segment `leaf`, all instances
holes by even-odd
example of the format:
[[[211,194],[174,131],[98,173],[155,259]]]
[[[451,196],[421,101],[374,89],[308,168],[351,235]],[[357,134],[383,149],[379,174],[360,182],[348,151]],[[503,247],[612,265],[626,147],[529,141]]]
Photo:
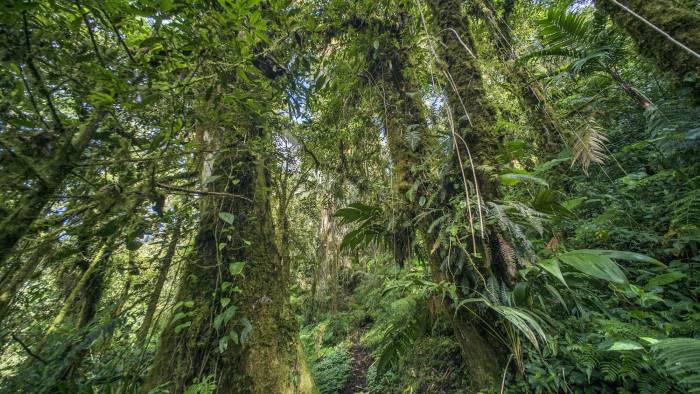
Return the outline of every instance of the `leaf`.
[[[661,340],[651,346],[651,352],[662,364],[665,370],[680,383],[688,387],[690,393],[700,392],[700,340],[691,338],[672,338]]]
[[[233,224],[235,218],[233,214],[226,212],[219,212],[219,214],[218,215],[220,219],[227,223],[231,225]]]
[[[222,177],[220,176],[222,175],[209,175],[203,182],[203,184],[208,184],[214,182]]]
[[[559,261],[583,273],[596,278],[619,284],[623,284],[627,283],[627,279],[625,275],[616,263],[609,257],[594,250],[576,250],[556,256]]]
[[[227,297],[223,297],[221,300],[221,303],[222,307],[226,307],[231,301],[231,299]]]
[[[607,350],[610,351],[620,351],[641,350],[645,348],[637,342],[629,340],[620,340],[622,341],[617,341],[610,346]]]
[[[688,276],[683,273],[674,271],[663,274],[658,275],[648,280],[648,281],[645,287],[649,288],[652,287],[661,287],[685,278]]]
[[[228,336],[224,336],[219,339],[218,348],[219,352],[221,353],[225,352],[228,346],[229,337]]]
[[[661,267],[666,269],[666,265],[655,259],[646,255],[638,253],[626,251],[607,250],[589,249],[583,249],[580,251],[588,252],[601,255],[606,256],[613,259],[630,261],[650,263]]]
[[[521,182],[521,181],[530,182],[547,187],[550,185],[543,179],[529,174],[519,173],[507,173],[505,174],[501,174],[499,177],[501,181],[505,185],[514,185]]]
[[[234,262],[229,264],[229,272],[230,272],[232,276],[237,276],[242,274],[244,268],[246,263],[242,261],[237,261],[239,262]]]
[[[126,246],[127,250],[132,251],[138,250],[143,244],[143,243],[137,240],[131,240],[126,243]]]
[[[542,174],[555,167],[562,163],[570,160],[570,157],[567,157],[563,158],[559,158],[547,161],[548,162],[541,163],[536,166],[533,170],[534,175],[535,174]]]
[[[561,272],[559,264],[556,259],[547,259],[539,262],[538,265],[559,280],[566,286],[569,287],[565,280]]]
[[[240,320],[243,326],[243,329],[240,334],[240,342],[243,346],[248,340],[254,329],[253,325],[251,323],[248,319],[244,318]]]
[[[190,326],[191,326],[192,322],[190,321],[186,321],[188,322],[185,322],[176,326],[174,330],[175,334],[178,334],[182,332],[182,331]]]

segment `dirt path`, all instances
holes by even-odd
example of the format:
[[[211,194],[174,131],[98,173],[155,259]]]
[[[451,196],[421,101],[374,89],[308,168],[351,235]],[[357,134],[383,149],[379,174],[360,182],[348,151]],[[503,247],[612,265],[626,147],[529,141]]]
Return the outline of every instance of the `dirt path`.
[[[349,394],[366,393],[367,379],[367,372],[372,362],[370,351],[362,346],[360,342],[360,332],[356,331],[352,334],[352,344],[350,350],[353,360],[352,365],[353,371],[342,394]]]

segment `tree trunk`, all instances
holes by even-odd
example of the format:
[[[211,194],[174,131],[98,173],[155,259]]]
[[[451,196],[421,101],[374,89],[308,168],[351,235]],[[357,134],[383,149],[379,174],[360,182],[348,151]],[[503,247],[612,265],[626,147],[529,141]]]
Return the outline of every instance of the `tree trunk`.
[[[382,29],[386,31],[376,56],[369,57],[370,70],[379,82],[382,92],[385,132],[392,162],[392,189],[396,198],[391,205],[393,225],[391,251],[398,266],[402,268],[410,257],[415,238],[415,219],[418,207],[417,188],[418,178],[415,174],[415,166],[420,163],[425,153],[426,138],[424,118],[417,88],[411,78],[407,78],[404,74],[409,68],[408,52],[412,49],[404,36],[408,21],[408,15],[404,10],[400,10],[393,21],[387,23]]]
[[[78,297],[85,289],[92,291],[86,288],[95,277],[95,274],[101,275],[100,271],[103,269],[100,263],[105,260],[107,256],[111,253],[114,243],[116,235],[112,235],[96,250],[89,264],[84,271],[78,282],[73,288],[64,302],[62,307],[47,330],[47,334],[52,333],[58,329],[72,308]],[[94,309],[92,310],[81,308],[81,321],[84,317],[89,318],[94,315]]]
[[[264,131],[254,124],[249,127],[247,135],[233,130],[222,131],[218,126],[203,132],[202,139],[207,149],[218,151],[217,155],[207,155],[202,168],[203,179],[216,175],[223,175],[219,179],[204,186],[210,191],[233,193],[241,197],[235,199],[212,196],[201,197],[200,226],[195,242],[195,251],[185,266],[179,291],[176,299],[181,307],[176,311],[187,315],[168,324],[162,334],[158,350],[146,383],[146,389],[166,383],[171,392],[181,393],[197,379],[213,378],[218,393],[290,393],[311,391],[297,341],[298,329],[290,312],[287,273],[288,267],[281,264],[276,245],[269,200],[270,181],[264,158],[254,151],[254,141],[263,141]],[[229,266],[239,262],[245,262],[242,276],[230,271]],[[250,324],[253,332],[247,333]],[[244,344],[235,344],[240,339]]]
[[[167,251],[161,261],[157,277],[149,300],[144,318],[138,334],[138,340],[142,345],[146,343],[155,312],[169,271],[176,251],[177,245],[179,241],[181,228],[181,221],[179,215],[172,228],[172,232]]]
[[[477,197],[476,211],[470,221],[478,221],[482,230],[472,235],[474,256],[463,256],[475,262],[476,275],[481,278],[488,278],[494,274],[494,245],[492,231],[483,221],[482,206],[485,201],[495,200],[498,196],[494,170],[496,166],[495,158],[501,139],[492,129],[495,119],[495,112],[487,101],[481,73],[476,62],[476,55],[467,19],[462,11],[461,2],[457,0],[430,0],[429,5],[439,30],[444,48],[441,49],[445,75],[448,82],[447,90],[448,106],[452,118],[454,145],[452,179],[444,178],[444,203],[449,205],[454,198],[460,196],[462,190]],[[446,304],[449,314],[455,315],[452,319],[454,329],[461,346],[475,389],[484,389],[494,386],[498,380],[501,349],[494,339],[481,332],[480,325],[462,311],[453,311],[453,305]],[[439,270],[445,259],[456,254],[446,252],[446,246],[435,248],[430,258],[434,279],[439,280],[446,276]],[[460,277],[446,277],[450,281],[460,282]],[[434,237],[426,235],[428,240]],[[429,244],[437,244],[437,240]]]
[[[614,22],[629,33],[636,44],[641,54],[655,61],[661,70],[668,70],[672,72],[678,82],[683,82],[685,78],[692,74],[695,78],[691,84],[695,98],[700,100],[700,59],[676,45],[668,38],[648,25],[612,0],[596,0],[596,6],[610,15]],[[674,0],[617,0],[617,2],[645,19],[673,38],[697,53],[700,52],[700,15],[688,7],[684,7]]]

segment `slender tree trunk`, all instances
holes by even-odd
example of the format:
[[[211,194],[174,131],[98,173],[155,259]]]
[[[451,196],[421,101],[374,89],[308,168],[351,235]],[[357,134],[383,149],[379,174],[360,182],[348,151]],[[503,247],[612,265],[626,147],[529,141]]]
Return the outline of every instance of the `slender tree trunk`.
[[[181,226],[181,219],[178,217],[173,225],[171,236],[167,251],[161,261],[157,277],[147,307],[143,322],[139,330],[138,337],[138,343],[145,344],[148,337],[158,303],[160,299],[162,291],[176,251],[180,236]]]
[[[104,268],[100,265],[111,252],[113,248],[116,235],[112,235],[96,250],[89,264],[84,271],[80,278],[67,297],[62,307],[57,314],[48,329],[46,334],[50,334],[58,329],[72,308],[78,297],[86,288],[86,287],[93,279],[95,274],[99,272]],[[83,316],[89,318],[92,314],[94,317],[94,310],[89,310],[81,308],[81,321]]]
[[[646,96],[645,96],[637,89],[628,82],[615,70],[611,69],[607,71],[610,76],[627,95],[636,103],[643,109],[649,108],[652,104]]]
[[[405,37],[409,15],[401,9],[393,21],[388,22],[384,27],[385,35],[378,49],[378,55],[369,58],[370,69],[378,81],[381,89],[386,135],[392,163],[392,184],[395,200],[391,207],[393,227],[391,251],[398,266],[402,268],[410,257],[415,238],[415,220],[419,200],[417,190],[418,186],[415,166],[419,164],[424,156],[427,137],[421,103],[417,94],[419,90],[414,84],[412,79],[404,75],[410,67],[408,53],[411,49]]]
[[[627,31],[635,42],[641,54],[655,61],[660,69],[672,71],[679,83],[692,74],[696,77],[691,86],[696,99],[700,99],[700,59],[676,45],[668,38],[648,25],[612,0],[595,0],[596,6],[610,15],[614,22]],[[686,6],[681,5],[679,1],[671,0],[617,0],[617,2],[645,19],[673,38],[697,53],[700,53],[700,14]]]

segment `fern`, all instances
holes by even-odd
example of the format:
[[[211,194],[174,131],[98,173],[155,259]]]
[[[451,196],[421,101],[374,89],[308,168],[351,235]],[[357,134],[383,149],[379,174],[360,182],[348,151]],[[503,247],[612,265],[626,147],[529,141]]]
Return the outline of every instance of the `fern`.
[[[681,384],[685,386],[693,393],[700,392],[700,340],[691,338],[673,338],[659,341],[653,344],[651,348],[651,352],[662,364],[665,370]]]
[[[392,367],[397,366],[400,362],[402,355],[406,354],[410,346],[416,339],[420,338],[429,326],[429,315],[423,306],[426,302],[424,297],[412,295],[408,297],[402,298],[391,304],[391,312],[392,320],[384,329],[376,363],[377,373],[382,376],[385,373]]]
[[[603,164],[606,159],[605,146],[607,139],[593,119],[589,118],[585,125],[577,134],[575,131],[570,144],[573,156],[572,161],[572,165],[577,163],[580,164],[585,174],[588,175],[588,169],[592,163]]]

